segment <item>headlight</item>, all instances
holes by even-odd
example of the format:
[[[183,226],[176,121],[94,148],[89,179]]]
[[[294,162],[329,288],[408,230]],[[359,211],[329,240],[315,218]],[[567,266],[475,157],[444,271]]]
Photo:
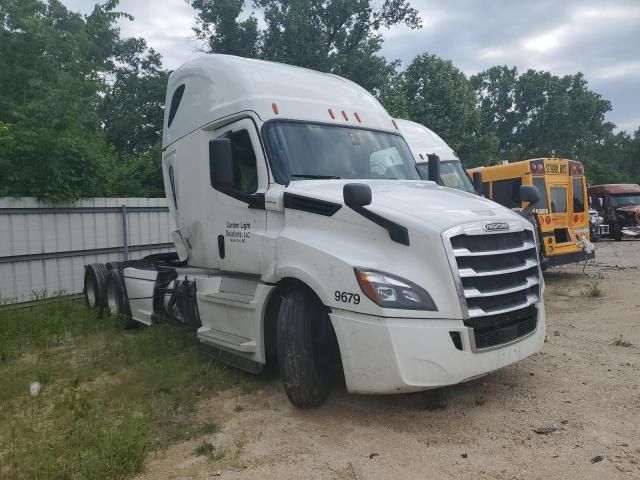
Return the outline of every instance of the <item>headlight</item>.
[[[378,305],[385,308],[437,311],[436,305],[427,291],[415,284],[407,280],[384,272],[373,270],[354,268],[357,280],[362,291],[368,298]]]

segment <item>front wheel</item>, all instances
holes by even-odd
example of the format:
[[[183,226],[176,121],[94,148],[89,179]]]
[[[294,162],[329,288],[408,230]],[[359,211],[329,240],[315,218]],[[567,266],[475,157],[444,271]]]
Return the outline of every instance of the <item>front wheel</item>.
[[[278,362],[284,388],[291,403],[296,407],[307,408],[319,406],[327,399],[331,387],[336,348],[335,335],[329,335],[328,332],[333,333],[326,310],[318,298],[311,293],[302,289],[296,289],[286,293],[281,301],[277,322],[277,350]]]

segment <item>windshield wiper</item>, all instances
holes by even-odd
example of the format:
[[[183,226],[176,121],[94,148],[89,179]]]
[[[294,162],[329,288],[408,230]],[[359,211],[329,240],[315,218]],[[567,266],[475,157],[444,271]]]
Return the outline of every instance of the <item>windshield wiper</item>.
[[[342,179],[342,177],[331,175],[325,175],[305,174],[290,174],[290,178],[294,178],[313,179]]]

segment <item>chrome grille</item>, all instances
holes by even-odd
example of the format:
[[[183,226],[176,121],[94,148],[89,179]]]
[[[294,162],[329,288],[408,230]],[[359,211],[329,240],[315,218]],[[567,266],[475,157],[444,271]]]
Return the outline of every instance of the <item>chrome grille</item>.
[[[536,327],[536,315],[534,306],[540,299],[540,277],[537,251],[533,231],[524,229],[521,223],[510,223],[511,232],[491,233],[484,231],[481,225],[457,228],[445,235],[450,243],[453,268],[458,270],[461,301],[464,301],[468,314],[465,324],[474,330],[476,348],[486,348],[507,343],[534,331]]]

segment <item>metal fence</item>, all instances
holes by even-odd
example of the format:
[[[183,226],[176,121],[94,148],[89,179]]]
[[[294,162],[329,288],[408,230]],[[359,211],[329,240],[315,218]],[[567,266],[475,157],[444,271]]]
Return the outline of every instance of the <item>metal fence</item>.
[[[172,251],[174,247],[170,235],[173,223],[164,198],[97,198],[65,203],[45,203],[32,198],[0,198],[0,303],[13,303],[33,300],[34,298],[60,292],[70,294],[82,292],[84,265],[91,263],[137,259],[149,254]]]

